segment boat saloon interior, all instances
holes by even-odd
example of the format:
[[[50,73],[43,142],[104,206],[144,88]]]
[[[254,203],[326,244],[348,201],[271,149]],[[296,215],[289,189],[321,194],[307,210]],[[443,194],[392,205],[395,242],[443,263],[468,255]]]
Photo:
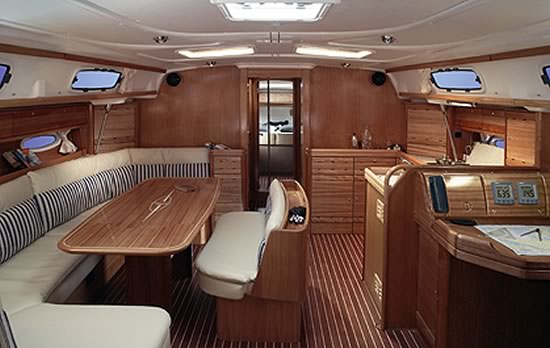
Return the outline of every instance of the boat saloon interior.
[[[550,348],[550,32],[549,0],[114,0],[3,0],[0,19],[0,348],[180,348],[184,347],[329,348]]]

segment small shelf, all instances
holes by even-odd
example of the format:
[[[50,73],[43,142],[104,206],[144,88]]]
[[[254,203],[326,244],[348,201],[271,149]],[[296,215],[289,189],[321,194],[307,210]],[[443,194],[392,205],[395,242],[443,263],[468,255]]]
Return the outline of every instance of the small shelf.
[[[70,154],[62,156],[46,161],[41,164],[37,166],[28,168],[20,169],[4,175],[0,175],[0,184],[7,182],[16,178],[22,176],[31,171],[37,170],[58,164],[81,157],[83,155],[82,151],[77,151],[77,152]]]

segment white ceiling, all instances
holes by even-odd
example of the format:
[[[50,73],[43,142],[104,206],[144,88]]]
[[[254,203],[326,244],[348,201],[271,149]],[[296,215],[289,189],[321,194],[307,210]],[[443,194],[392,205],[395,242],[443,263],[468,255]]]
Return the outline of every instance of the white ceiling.
[[[176,54],[175,50],[234,45],[256,45],[256,56],[218,59],[218,64],[282,65],[301,64],[339,65],[343,60],[306,58],[293,54],[294,46],[301,43],[371,50],[375,53],[365,59],[349,60],[353,67],[379,69],[421,62],[493,53],[518,49],[550,45],[550,0],[544,0],[342,0],[340,4],[333,6],[323,20],[316,23],[242,23],[227,21],[210,0],[3,0],[0,18],[0,42],[4,43],[114,59],[173,69],[203,66],[206,60],[190,60]],[[393,34],[398,40],[392,46],[384,45],[379,38],[383,34]],[[157,35],[168,35],[170,40],[164,45],[158,45],[151,39]],[[276,39],[280,36],[282,43],[270,43],[270,36]]]

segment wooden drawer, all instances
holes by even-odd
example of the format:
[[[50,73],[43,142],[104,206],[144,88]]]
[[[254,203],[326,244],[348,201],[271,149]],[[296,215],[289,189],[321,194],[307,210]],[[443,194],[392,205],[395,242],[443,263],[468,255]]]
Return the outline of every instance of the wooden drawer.
[[[242,169],[242,162],[240,158],[234,157],[221,157],[219,158],[214,158],[213,162],[214,172],[216,176],[219,174],[225,175],[228,174],[241,175]]]
[[[335,157],[331,157],[315,158],[315,156],[312,160],[312,175],[315,181],[315,176],[323,176],[323,180],[332,180],[331,178],[338,180],[340,176],[352,176],[353,174],[354,165],[353,158]]]
[[[353,220],[355,222],[363,222],[365,215],[365,203],[366,181],[364,176],[355,176],[354,185],[354,197]]]
[[[352,218],[353,196],[353,177],[349,177],[349,180],[343,181],[313,181],[311,187],[311,195],[312,217],[339,217]]]
[[[364,177],[364,172],[365,168],[370,167],[392,167],[396,165],[397,159],[393,157],[382,157],[378,158],[356,158],[354,164],[354,173],[356,177],[359,176]]]

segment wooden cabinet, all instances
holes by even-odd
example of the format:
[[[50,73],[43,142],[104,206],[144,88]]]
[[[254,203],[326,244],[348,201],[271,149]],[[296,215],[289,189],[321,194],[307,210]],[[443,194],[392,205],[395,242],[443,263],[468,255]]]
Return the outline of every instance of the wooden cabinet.
[[[365,187],[364,168],[374,166],[390,167],[395,165],[399,153],[395,151],[381,150],[341,150],[315,149],[310,152],[308,185],[312,211],[312,233],[364,233],[365,209]]]
[[[215,215],[216,220],[223,214],[234,211],[242,211],[247,205],[247,189],[248,187],[246,173],[247,173],[245,151],[238,149],[230,150],[212,150],[210,154],[211,176],[222,179],[221,193],[218,202],[216,206]]]
[[[536,159],[537,149],[537,123],[536,116],[532,114],[516,112],[506,112],[507,117],[506,134],[506,165],[511,166],[535,166],[538,164]]]
[[[447,134],[443,116],[439,107],[428,105],[409,105],[407,108],[408,121],[407,122],[407,152],[411,154],[436,158],[440,157],[447,154]]]

